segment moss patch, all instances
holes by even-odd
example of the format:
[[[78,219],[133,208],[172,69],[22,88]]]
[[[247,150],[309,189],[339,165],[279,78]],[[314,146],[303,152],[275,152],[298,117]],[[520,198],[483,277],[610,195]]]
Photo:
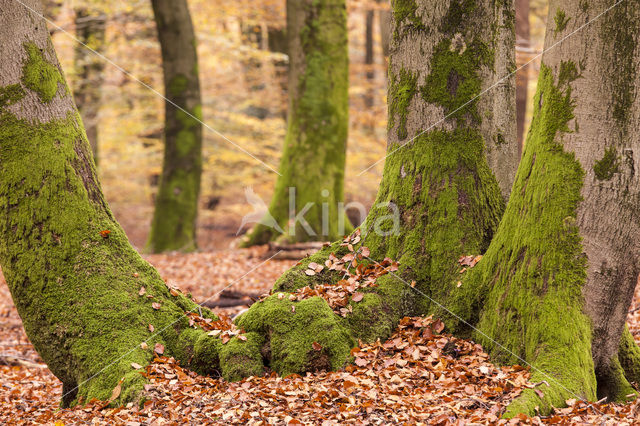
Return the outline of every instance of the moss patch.
[[[291,302],[286,294],[281,297],[276,294],[263,301],[256,303],[236,321],[239,326],[250,332],[256,332],[267,337],[265,353],[272,369],[282,375],[320,370],[336,370],[344,366],[350,358],[350,350],[357,345],[348,328],[345,320],[334,313],[323,298],[314,297],[297,302]],[[323,349],[317,350],[312,347],[314,342],[319,344]]]
[[[444,40],[439,43],[434,52],[431,64],[431,72],[427,77],[425,83],[420,89],[421,96],[428,102],[443,106],[446,114],[460,121],[470,119],[477,123],[480,119],[477,109],[477,98],[481,89],[481,81],[479,75],[479,66],[493,63],[493,54],[489,48],[481,42],[476,40],[470,45],[453,46],[451,40]]]
[[[65,86],[63,77],[58,67],[52,64],[45,59],[42,51],[35,43],[25,43],[24,47],[27,53],[27,60],[23,67],[23,76],[22,81],[25,87],[37,93],[43,102],[49,102],[54,98],[58,91],[60,85]]]
[[[405,140],[408,135],[406,125],[409,107],[411,101],[418,90],[417,85],[417,77],[418,76],[402,68],[398,74],[391,74],[389,90],[389,119],[388,126],[391,130],[397,124],[397,135],[399,140]]]
[[[614,174],[619,172],[619,161],[616,149],[614,147],[610,147],[606,149],[602,159],[596,161],[593,167],[593,170],[597,179],[603,181],[610,180],[614,175]]]
[[[24,96],[24,91],[20,85],[21,84],[13,84],[0,88],[0,113],[2,109],[15,103],[21,100]]]
[[[569,21],[571,18],[567,17],[566,13],[563,9],[558,9],[554,17],[555,25],[556,23],[555,32],[556,34],[565,30]]]

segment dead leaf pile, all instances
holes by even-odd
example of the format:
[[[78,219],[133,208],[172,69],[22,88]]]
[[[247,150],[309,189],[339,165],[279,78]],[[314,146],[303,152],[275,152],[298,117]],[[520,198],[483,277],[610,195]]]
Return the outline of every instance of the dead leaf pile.
[[[368,258],[370,254],[369,248],[362,246],[356,250],[353,246],[360,242],[360,234],[359,229],[353,234],[345,238],[341,245],[348,247],[349,252],[340,258],[333,253],[330,254],[324,265],[313,262],[309,263],[305,272],[309,276],[315,275],[321,272],[326,268],[330,271],[344,272],[343,278],[335,283],[317,284],[312,288],[307,286],[297,290],[289,296],[289,300],[297,301],[317,296],[324,298],[332,309],[338,314],[345,317],[352,312],[352,307],[348,301],[359,302],[364,298],[365,292],[359,291],[367,288],[376,287],[376,280],[387,273],[397,271],[399,264],[388,257],[380,262],[370,262]]]

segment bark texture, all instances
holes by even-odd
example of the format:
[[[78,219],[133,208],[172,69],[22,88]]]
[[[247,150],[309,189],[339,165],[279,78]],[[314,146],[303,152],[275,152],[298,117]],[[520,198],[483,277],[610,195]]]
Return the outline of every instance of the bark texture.
[[[89,48],[101,54],[104,48],[106,23],[106,15],[100,10],[96,8],[77,8],[75,13],[76,38],[83,44],[77,44],[75,48],[75,69],[76,83],[73,89],[75,102],[82,118],[86,133],[91,146],[94,161],[98,164],[98,134],[99,112],[101,101],[101,89],[103,78],[104,60],[88,49]]]
[[[518,152],[520,157],[524,142],[524,137],[526,118],[529,75],[529,65],[520,69],[521,66],[528,61],[530,56],[527,52],[531,49],[530,36],[530,24],[529,19],[530,9],[529,4],[530,0],[516,0],[515,4],[516,12],[516,45],[520,53],[519,57],[523,59],[518,61],[517,65],[519,69],[516,74],[516,102]]]
[[[196,225],[202,165],[202,128],[201,99],[195,34],[186,0],[152,0],[152,4],[162,53],[165,94],[168,100],[165,104],[165,128],[164,132],[165,146],[162,174],[156,200],[153,220],[147,248],[150,252],[176,251],[191,251],[197,249],[196,236]]]
[[[344,0],[292,0],[287,2],[287,27],[289,62],[289,102],[288,125],[279,171],[282,175],[278,178],[269,211],[279,227],[258,225],[250,233],[243,244],[248,245],[263,244],[270,241],[293,242],[334,239],[340,238],[345,230],[339,225],[347,224],[344,213],[340,211],[339,205],[343,200],[343,188],[348,121],[348,65],[346,7]],[[290,211],[303,215],[303,219],[290,224]],[[295,191],[295,202],[290,195]]]
[[[499,182],[488,163],[488,157],[495,159],[504,154],[504,161],[494,161],[503,178],[515,168],[515,102],[514,79],[508,80],[487,99],[477,97],[483,88],[491,87],[514,63],[513,5],[510,1],[496,5],[493,1],[464,2],[444,1],[396,1],[392,3],[393,19],[390,66],[388,155],[376,203],[360,229],[363,236],[361,245],[370,248],[370,258],[380,261],[386,257],[400,261],[400,271],[378,278],[377,287],[368,288],[362,301],[350,305],[353,312],[345,317],[323,314],[323,321],[314,324],[296,307],[293,313],[288,296],[272,297],[251,307],[238,321],[239,326],[266,336],[270,348],[266,361],[280,373],[302,372],[317,368],[311,344],[314,340],[322,345],[323,368],[336,368],[349,359],[348,347],[359,339],[371,341],[388,337],[403,316],[440,312],[438,305],[430,303],[430,297],[446,305],[455,293],[460,275],[458,260],[461,255],[482,254],[486,249],[497,227],[504,208],[504,201]],[[332,252],[341,257],[348,251],[339,241],[308,258],[282,276],[275,285],[274,292],[292,292],[303,287],[339,281],[343,275],[325,270],[311,277],[304,273],[311,261],[323,265]],[[317,297],[315,311],[327,312],[327,303]],[[294,342],[305,342],[289,353],[280,349]],[[508,179],[502,183],[506,189],[512,184]],[[497,36],[492,28],[507,34]],[[416,281],[415,289],[407,284]]]
[[[204,374],[218,367],[220,340],[190,326],[185,311],[197,311],[197,305],[181,294],[170,291],[157,273],[129,244],[126,236],[109,209],[100,188],[85,131],[58,62],[43,17],[11,0],[0,0],[0,181],[0,264],[28,337],[51,370],[63,383],[63,406],[95,398],[108,399],[119,382],[122,390],[114,405],[138,398],[145,380],[131,364],[147,365],[153,358],[155,344],[164,344],[166,355],[171,355]],[[42,11],[40,1],[30,0],[25,3],[35,10]]]
[[[483,331],[475,336],[499,361],[516,362],[522,358],[532,365],[532,381],[546,381],[549,385],[540,386],[541,395],[529,389],[511,405],[508,416],[521,412],[534,413],[536,407],[545,412],[571,398],[622,400],[634,392],[628,381],[638,381],[638,351],[628,331],[623,334],[625,321],[639,273],[638,262],[640,238],[639,203],[640,185],[635,174],[638,166],[638,140],[634,133],[640,114],[640,104],[634,90],[640,83],[638,37],[635,25],[640,17],[640,3],[623,2],[544,55],[534,106],[534,117],[509,203],[497,233],[483,259],[463,283],[462,299],[472,300],[465,318]],[[545,46],[549,46],[591,20],[611,6],[612,2],[601,0],[588,3],[576,1],[551,1]],[[500,345],[486,337],[496,337]]]

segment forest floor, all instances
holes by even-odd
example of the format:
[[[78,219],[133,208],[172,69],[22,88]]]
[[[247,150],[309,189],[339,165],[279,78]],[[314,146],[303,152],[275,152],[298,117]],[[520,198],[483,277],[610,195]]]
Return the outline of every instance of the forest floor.
[[[180,368],[173,359],[159,358],[145,371],[151,381],[147,387],[151,397],[142,407],[105,408],[98,402],[72,409],[59,409],[62,385],[44,365],[28,341],[4,280],[0,278],[0,424],[115,424],[132,425],[195,424],[425,424],[433,425],[466,424],[636,424],[640,421],[640,399],[627,405],[609,404],[589,404],[570,399],[568,408],[558,410],[553,416],[499,420],[508,403],[527,387],[534,387],[543,393],[545,385],[528,383],[528,369],[521,367],[500,367],[492,364],[479,345],[447,335],[440,322],[429,318],[406,318],[389,341],[360,346],[352,351],[356,363],[338,372],[324,372],[304,375],[253,377],[237,383],[229,383],[219,378],[202,377]],[[192,293],[197,301],[215,300],[219,292],[231,284],[230,289],[257,294],[268,292],[275,279],[296,261],[264,260],[265,247],[241,250],[232,249],[183,255],[177,254],[145,256],[168,282]],[[640,292],[638,292],[629,315],[629,325],[634,336],[640,339]],[[231,315],[241,307],[221,310]]]

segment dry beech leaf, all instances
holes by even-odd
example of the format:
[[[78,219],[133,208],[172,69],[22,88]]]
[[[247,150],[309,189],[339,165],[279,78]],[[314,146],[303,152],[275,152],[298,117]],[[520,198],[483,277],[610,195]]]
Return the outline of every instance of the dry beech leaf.
[[[145,350],[148,349],[148,344],[146,342],[142,342],[140,345],[141,349]]]
[[[309,276],[313,276],[317,273],[315,271],[311,269],[307,269],[306,271],[305,269],[305,274]]]
[[[143,286],[142,286],[139,291],[139,296],[143,296],[146,292],[146,288]]]
[[[165,347],[160,343],[156,343],[154,347],[154,352],[161,355],[164,353]]]
[[[132,367],[137,370],[143,368],[140,364],[133,362],[131,363],[131,367]]]
[[[175,288],[171,288],[170,290],[170,294],[175,297],[179,295],[179,293]]]
[[[150,325],[149,323],[148,328],[150,332],[154,332],[155,328],[151,323]]]
[[[352,297],[352,301],[355,302],[359,302],[363,299],[364,295],[364,293],[360,292],[355,292]]]
[[[237,338],[242,341],[246,341],[247,339],[246,335],[238,335]]]
[[[314,341],[312,344],[312,346],[315,351],[319,351],[322,350],[323,347],[318,343]]]
[[[161,306],[161,304],[157,302],[153,302],[155,303],[152,303],[152,308],[156,310],[159,310]]]

